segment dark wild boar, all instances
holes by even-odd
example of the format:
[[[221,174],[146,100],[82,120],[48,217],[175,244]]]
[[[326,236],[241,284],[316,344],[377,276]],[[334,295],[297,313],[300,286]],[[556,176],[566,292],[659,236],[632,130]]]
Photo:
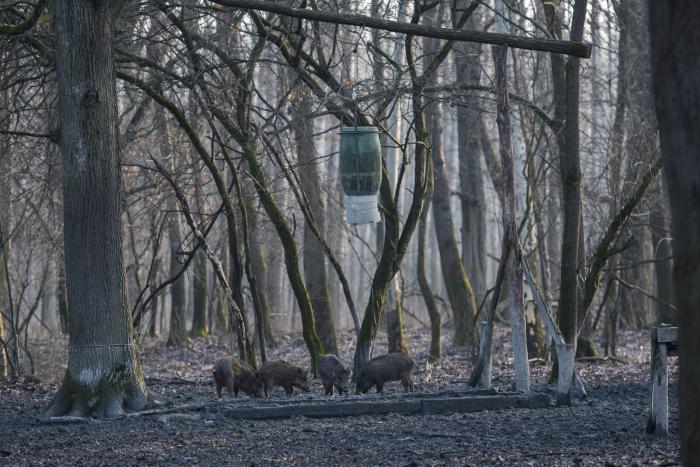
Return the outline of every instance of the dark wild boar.
[[[217,391],[218,397],[221,398],[222,388],[226,386],[228,393],[237,396],[241,390],[252,397],[262,397],[262,385],[260,377],[258,373],[251,365],[236,358],[224,358],[216,361],[213,369],[213,373]]]
[[[343,394],[343,392],[348,392],[346,388],[350,374],[350,369],[343,366],[337,356],[331,354],[321,357],[319,364],[319,374],[327,395],[332,395],[334,386],[339,394]]]
[[[386,382],[393,381],[401,381],[405,391],[414,391],[414,384],[412,378],[412,374],[416,369],[416,365],[410,357],[398,352],[385,355],[377,357],[368,362],[357,378],[356,389],[357,394],[361,393],[366,394],[371,387],[376,385],[377,393],[381,393]]]
[[[306,392],[310,390],[308,382],[308,371],[281,360],[275,361],[268,361],[262,364],[259,371],[265,397],[269,397],[275,386],[281,386],[285,391],[288,396],[292,395],[294,386]]]

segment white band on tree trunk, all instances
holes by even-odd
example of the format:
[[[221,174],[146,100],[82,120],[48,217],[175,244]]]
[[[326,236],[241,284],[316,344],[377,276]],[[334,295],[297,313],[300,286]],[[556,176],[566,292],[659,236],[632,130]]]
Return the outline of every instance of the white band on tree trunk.
[[[381,217],[378,209],[376,193],[375,195],[361,196],[345,196],[345,205],[348,224],[354,225],[357,224],[363,224],[377,222],[381,222]]]

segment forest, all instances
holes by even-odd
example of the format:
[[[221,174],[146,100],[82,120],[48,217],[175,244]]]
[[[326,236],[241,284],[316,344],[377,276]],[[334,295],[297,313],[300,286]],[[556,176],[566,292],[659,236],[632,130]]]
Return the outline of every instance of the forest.
[[[700,465],[700,94],[700,3],[692,1],[597,0],[0,0],[0,464],[603,465]]]

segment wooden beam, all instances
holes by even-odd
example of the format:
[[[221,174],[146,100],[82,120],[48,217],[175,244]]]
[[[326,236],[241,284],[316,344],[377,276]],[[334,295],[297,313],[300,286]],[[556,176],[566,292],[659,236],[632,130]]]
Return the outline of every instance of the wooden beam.
[[[225,417],[237,419],[274,419],[301,416],[312,418],[328,418],[369,415],[379,415],[391,413],[407,415],[424,415],[469,412],[487,410],[498,410],[512,408],[548,408],[552,406],[552,399],[546,394],[537,394],[508,393],[493,395],[452,397],[436,397],[426,393],[420,397],[390,400],[363,400],[353,399],[346,401],[326,401],[278,404],[270,406],[230,406],[223,411]]]
[[[523,37],[506,34],[453,29],[422,25],[382,19],[361,15],[295,8],[279,3],[262,0],[209,0],[219,5],[241,9],[265,11],[282,15],[316,21],[372,28],[417,36],[430,37],[439,39],[507,46],[508,47],[569,55],[584,58],[590,58],[592,48],[591,43],[531,37]]]
[[[677,344],[678,340],[678,327],[663,326],[655,327],[656,335],[656,341],[659,343],[664,343]]]

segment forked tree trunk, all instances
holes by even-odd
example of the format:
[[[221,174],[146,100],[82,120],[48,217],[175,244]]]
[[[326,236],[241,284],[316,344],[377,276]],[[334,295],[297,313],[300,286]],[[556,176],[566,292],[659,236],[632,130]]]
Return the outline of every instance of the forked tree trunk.
[[[121,170],[118,143],[116,86],[113,53],[113,25],[123,2],[91,2],[83,0],[56,0],[53,4],[53,17],[56,40],[56,60],[63,169],[65,257],[67,288],[72,311],[68,317],[70,333],[67,368],[61,387],[46,411],[45,416],[71,415],[84,416],[93,413],[99,416],[119,416],[125,408],[140,409],[149,404],[126,297],[126,282],[123,264],[121,230]]]
[[[679,0],[675,2],[649,1],[652,50],[652,76],[664,168],[671,204],[674,257],[674,280],[678,296],[680,374],[678,391],[681,439],[681,457],[684,464],[690,466],[700,464],[700,338],[700,227],[700,203],[698,192],[700,185],[700,140],[697,135],[700,124],[700,82],[698,78],[698,60],[697,51],[700,47],[700,3],[693,0]]]

